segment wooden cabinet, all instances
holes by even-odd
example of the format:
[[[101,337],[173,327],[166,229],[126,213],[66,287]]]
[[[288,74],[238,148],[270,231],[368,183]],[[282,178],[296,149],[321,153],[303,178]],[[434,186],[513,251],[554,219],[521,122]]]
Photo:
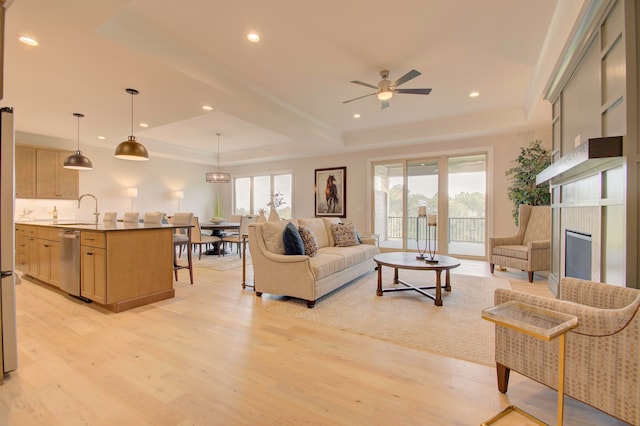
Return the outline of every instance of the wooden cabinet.
[[[36,194],[37,198],[53,199],[77,199],[79,195],[78,171],[63,168],[64,159],[72,152],[38,149],[36,151]]]
[[[15,237],[16,245],[16,258],[16,269],[26,274],[37,274],[38,267],[37,246],[37,235],[36,228],[31,226],[16,225],[16,233]]]
[[[107,304],[107,280],[106,257],[106,252],[105,248],[106,244],[105,234],[95,232],[81,231],[81,296],[102,304]]]
[[[63,165],[66,158],[72,152],[23,146],[16,146],[15,154],[16,198],[63,199],[77,199],[79,195],[79,174],[78,170],[65,169]]]
[[[16,198],[36,198],[36,149],[32,147],[15,146],[15,180]]]
[[[37,262],[38,268],[36,275],[37,278],[49,284],[60,287],[60,251],[59,230],[47,228],[38,229],[37,250]]]

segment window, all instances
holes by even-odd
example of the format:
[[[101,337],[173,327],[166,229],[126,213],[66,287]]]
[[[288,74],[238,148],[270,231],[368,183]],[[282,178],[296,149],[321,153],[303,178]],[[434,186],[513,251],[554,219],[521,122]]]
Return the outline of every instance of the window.
[[[277,208],[278,215],[284,219],[290,219],[292,216],[292,173],[273,173],[260,175],[244,177],[236,177],[233,179],[234,191],[234,214],[241,215],[258,214],[260,209],[264,209],[268,215],[269,206],[267,205],[271,200],[271,196],[276,193],[281,193],[284,201],[282,205]]]

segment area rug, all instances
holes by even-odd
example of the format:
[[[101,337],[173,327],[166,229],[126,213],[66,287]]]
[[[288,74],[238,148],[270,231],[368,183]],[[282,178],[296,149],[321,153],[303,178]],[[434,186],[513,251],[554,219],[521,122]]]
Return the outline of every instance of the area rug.
[[[217,270],[223,271],[242,267],[242,259],[235,253],[229,254],[224,256],[210,255],[202,255],[202,257],[199,261],[197,253],[193,255],[193,266],[196,267]],[[247,260],[247,265],[251,263],[250,256]],[[182,258],[187,257],[183,254]]]
[[[494,290],[500,288],[511,288],[508,280],[451,274],[452,292],[443,291],[443,306],[437,308],[432,300],[413,291],[389,292],[380,297],[376,296],[377,273],[370,273],[318,300],[313,309],[308,309],[304,301],[293,298],[273,298],[263,295],[268,301],[264,305],[268,312],[309,321],[351,332],[452,357],[490,366],[494,366],[494,324],[481,319],[481,310],[493,305]],[[420,271],[402,271],[399,277],[405,281],[427,285],[435,280],[434,274]],[[392,287],[392,269],[383,268],[383,287]]]

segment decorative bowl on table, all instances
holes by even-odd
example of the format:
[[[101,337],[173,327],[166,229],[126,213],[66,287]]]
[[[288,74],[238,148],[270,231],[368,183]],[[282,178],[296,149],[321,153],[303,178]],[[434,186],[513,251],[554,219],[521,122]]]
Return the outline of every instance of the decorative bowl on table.
[[[210,218],[210,223],[217,224],[224,222],[226,220],[223,218],[215,217],[211,219]]]

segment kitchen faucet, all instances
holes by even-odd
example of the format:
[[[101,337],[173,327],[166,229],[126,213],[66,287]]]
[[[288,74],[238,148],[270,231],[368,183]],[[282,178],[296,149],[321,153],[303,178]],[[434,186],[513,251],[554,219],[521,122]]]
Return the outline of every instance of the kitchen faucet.
[[[98,201],[96,196],[92,194],[88,193],[81,195],[78,200],[78,208],[80,208],[80,204],[82,199],[87,196],[93,198],[95,202],[95,212],[93,213],[95,216],[95,224],[98,225],[100,212],[99,214],[98,209]]]

